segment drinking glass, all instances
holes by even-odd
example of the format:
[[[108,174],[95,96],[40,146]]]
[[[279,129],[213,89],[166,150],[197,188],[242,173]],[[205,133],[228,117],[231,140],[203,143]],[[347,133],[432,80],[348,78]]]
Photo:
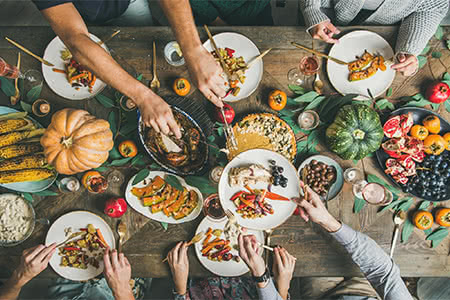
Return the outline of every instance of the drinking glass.
[[[368,183],[364,180],[360,180],[355,183],[353,187],[353,191],[356,196],[365,200],[368,204],[385,206],[391,203],[393,199],[393,194],[384,186],[380,184],[376,183]]]
[[[300,61],[299,66],[290,70],[287,75],[289,83],[300,86],[304,88],[311,89],[314,81],[315,77],[320,67],[320,63],[318,59],[314,56],[304,56]]]
[[[0,76],[12,79],[20,78],[26,80],[26,84],[29,86],[26,86],[27,90],[28,90],[35,86],[43,84],[43,79],[42,75],[39,71],[31,69],[24,73],[23,73],[15,66],[8,64],[4,59],[0,57]]]

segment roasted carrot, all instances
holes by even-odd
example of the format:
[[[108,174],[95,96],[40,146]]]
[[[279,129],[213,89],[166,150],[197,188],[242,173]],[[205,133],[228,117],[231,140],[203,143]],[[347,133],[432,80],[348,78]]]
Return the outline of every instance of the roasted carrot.
[[[254,191],[248,186],[250,185],[245,185],[245,187],[250,193],[254,194]]]
[[[58,68],[53,68],[52,71],[55,72],[59,73],[66,74],[66,71],[65,70],[57,69]]]
[[[267,191],[265,197],[266,198],[273,200],[276,200],[289,201],[289,198],[282,196],[278,194]]]
[[[108,247],[108,245],[105,240],[100,230],[100,229],[97,228],[96,231],[98,237],[100,242],[106,247]]]
[[[90,86],[93,87],[96,81],[96,77],[93,73],[92,75],[92,81],[90,82]]]
[[[77,75],[76,75],[70,78],[69,82],[72,83],[70,82],[75,81],[82,78],[86,78],[88,75],[86,73],[82,73]]]
[[[211,234],[207,234],[203,242],[203,247],[204,247],[208,244],[210,237],[211,239],[212,234],[210,233]]]
[[[201,250],[202,254],[206,254],[207,253],[216,246],[224,244],[226,242],[223,240],[217,240],[219,241],[214,241],[210,243],[204,248]]]

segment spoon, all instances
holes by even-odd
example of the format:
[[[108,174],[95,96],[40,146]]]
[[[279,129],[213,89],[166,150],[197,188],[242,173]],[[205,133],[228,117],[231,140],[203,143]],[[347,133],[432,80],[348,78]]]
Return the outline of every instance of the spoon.
[[[321,89],[322,89],[324,85],[322,81],[321,81],[318,73],[317,72],[315,79],[314,84],[313,82],[314,91],[315,91],[319,94],[321,94]]]
[[[153,41],[153,78],[150,84],[150,87],[152,91],[156,93],[159,90],[160,86],[160,82],[157,77],[156,70],[156,65],[157,67],[156,60],[156,48],[155,41]]]
[[[122,252],[122,248],[123,240],[125,236],[127,231],[127,227],[125,223],[123,221],[119,221],[121,222],[118,225],[117,232],[119,236],[119,240],[118,251],[119,253]]]
[[[14,84],[15,82],[15,95],[10,97],[10,101],[11,105],[15,105],[18,101],[20,98],[20,94],[18,86],[18,79],[20,78],[16,78]],[[21,54],[19,51],[18,56],[17,69],[19,69],[20,71],[21,59]]]
[[[391,246],[390,254],[390,258],[392,258],[394,253],[395,248],[397,241],[399,233],[400,227],[404,222],[406,219],[406,213],[403,211],[398,211],[394,217],[394,225],[395,223],[394,235],[393,240]]]

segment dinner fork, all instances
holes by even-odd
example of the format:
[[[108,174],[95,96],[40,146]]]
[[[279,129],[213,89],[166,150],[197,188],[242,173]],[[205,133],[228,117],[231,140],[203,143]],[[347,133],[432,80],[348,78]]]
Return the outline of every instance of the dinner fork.
[[[123,240],[125,236],[127,231],[127,227],[125,222],[121,221],[120,222],[118,225],[117,232],[119,236],[119,240],[118,249],[119,253],[122,252],[122,248]]]
[[[156,45],[154,40],[153,43],[153,78],[151,82],[150,83],[150,87],[153,92],[157,93],[160,87],[160,82],[158,79],[156,72],[157,67],[156,56]]]

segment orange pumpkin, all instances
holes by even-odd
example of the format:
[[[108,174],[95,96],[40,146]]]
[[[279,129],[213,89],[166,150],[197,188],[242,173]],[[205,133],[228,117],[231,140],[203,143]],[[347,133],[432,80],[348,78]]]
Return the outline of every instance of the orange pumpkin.
[[[286,105],[287,103],[287,95],[283,91],[277,90],[273,90],[269,95],[269,100],[268,102],[270,107],[275,110],[278,111],[282,110]]]
[[[424,151],[428,154],[436,155],[440,155],[447,147],[448,146],[446,142],[443,137],[439,136],[441,135],[432,134],[425,138],[424,143]]]
[[[422,121],[423,125],[427,128],[430,133],[434,133],[435,134],[439,133],[441,129],[440,124],[440,120],[437,116],[433,115],[429,115]]]
[[[420,210],[415,213],[413,217],[413,222],[416,227],[422,230],[426,230],[432,227],[433,223],[433,217],[431,213],[427,211]]]
[[[450,208],[441,208],[439,209],[438,209],[435,216],[436,222],[438,224],[441,226],[448,227],[450,227]]]
[[[72,109],[67,108],[57,112],[53,115],[52,120],[41,139],[41,144],[44,149],[44,153],[49,163],[54,166],[59,173],[69,175],[78,173],[98,167],[104,163],[108,158],[109,152],[113,147],[113,137],[109,123],[105,120],[96,118],[84,110]]]
[[[126,140],[122,142],[121,142],[118,147],[118,150],[121,155],[126,158],[130,157],[134,157],[137,155],[138,151],[136,144],[132,141],[130,140]]]
[[[446,149],[450,151],[450,132],[446,132],[448,133],[445,133],[443,137],[447,144],[447,148]]]
[[[178,78],[174,81],[173,88],[173,89],[176,94],[180,96],[186,96],[190,91],[191,86],[188,80],[184,78]]]
[[[412,127],[410,132],[411,136],[416,138],[420,140],[424,140],[429,134],[428,130],[426,127],[417,124]]]

